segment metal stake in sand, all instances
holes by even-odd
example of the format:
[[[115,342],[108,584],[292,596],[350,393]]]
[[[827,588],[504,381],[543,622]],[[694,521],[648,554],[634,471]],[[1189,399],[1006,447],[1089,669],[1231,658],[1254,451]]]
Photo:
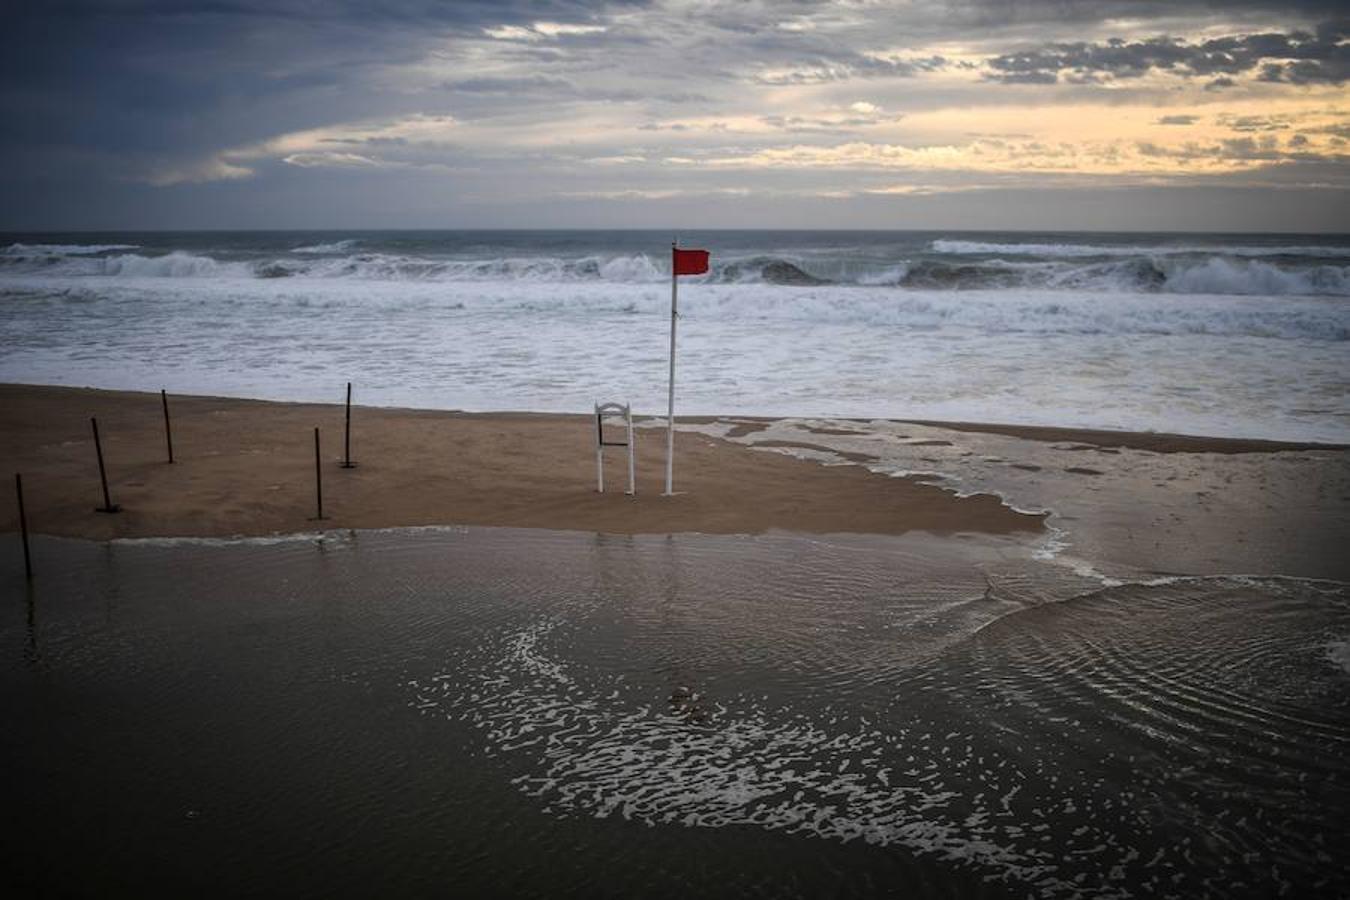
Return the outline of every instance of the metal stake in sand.
[[[24,504],[22,482],[20,473],[15,473],[15,479],[20,526],[24,555],[25,572],[28,579],[32,579],[33,573],[29,544],[29,537]]]
[[[111,502],[109,490],[106,476],[106,472],[97,422],[96,418],[91,417],[91,423],[97,456],[104,502],[104,506],[96,508],[96,511],[107,513],[116,513],[120,511],[120,506]]]
[[[174,463],[174,457],[171,433],[170,415],[166,391],[162,389],[161,394],[163,410],[168,460],[169,465]]]
[[[323,520],[325,517],[323,513],[321,473],[320,436],[320,429],[315,426],[314,433],[315,469],[316,481],[316,513],[315,520]]]
[[[351,417],[351,403],[352,385],[348,381],[346,393],[346,413],[344,443],[344,460],[341,464],[342,468],[353,468],[357,465],[351,460],[350,447]]]

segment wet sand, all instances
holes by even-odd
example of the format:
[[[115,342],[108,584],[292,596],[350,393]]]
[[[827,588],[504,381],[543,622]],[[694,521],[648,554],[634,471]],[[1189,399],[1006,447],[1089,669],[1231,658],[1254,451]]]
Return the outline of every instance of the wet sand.
[[[994,434],[1047,443],[1078,443],[1081,449],[1101,449],[1126,448],[1158,453],[1202,453],[1237,454],[1350,449],[1350,445],[1280,441],[1244,438],[1211,437],[1157,432],[1129,432],[1082,428],[909,419],[898,422],[965,433]],[[728,431],[727,437],[743,437],[764,431],[780,420],[772,417],[731,416],[724,419],[737,423]],[[828,436],[859,436],[871,433],[865,426],[877,419],[832,419],[844,427],[808,427],[810,433]],[[683,421],[710,425],[722,418],[706,417],[689,417]],[[847,427],[848,423],[857,423],[858,428]]]
[[[260,535],[331,528],[370,528],[451,524],[529,527],[614,533],[760,533],[770,529],[823,533],[982,533],[1039,532],[1043,517],[1018,513],[992,495],[961,498],[916,478],[892,478],[855,467],[834,467],[752,450],[703,434],[677,433],[676,497],[663,497],[664,432],[638,429],[638,496],[625,496],[626,462],[623,449],[607,450],[606,494],[595,492],[594,420],[587,416],[354,408],[352,456],[358,467],[342,469],[343,406],[170,396],[176,464],[167,464],[160,398],[154,394],[0,384],[0,473],[23,473],[29,526],[37,533],[87,538]],[[113,502],[123,507],[115,516],[94,511],[102,502],[89,417],[98,416]],[[313,429],[321,427],[325,520],[315,521]],[[0,531],[17,531],[17,514],[11,489],[0,503]]]
[[[1311,446],[1142,434],[884,421],[859,422],[845,419],[753,420],[736,418],[692,426],[744,446],[825,463],[850,464],[880,473],[924,479],[958,493],[994,493],[1019,510],[1051,510],[1039,554],[1125,580],[1164,575],[1251,574],[1350,579],[1350,559],[1343,550],[1350,538],[1350,451],[1329,445]]]

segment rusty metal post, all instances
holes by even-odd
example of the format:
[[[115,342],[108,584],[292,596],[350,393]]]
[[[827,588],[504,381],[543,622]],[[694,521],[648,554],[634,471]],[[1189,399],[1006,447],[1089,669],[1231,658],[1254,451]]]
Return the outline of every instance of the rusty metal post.
[[[346,413],[344,447],[344,460],[341,464],[341,468],[353,468],[357,465],[351,460],[350,445],[351,421],[351,406],[352,384],[348,381],[346,392]]]
[[[168,459],[169,465],[174,463],[174,457],[171,430],[169,407],[167,401],[167,393],[163,388],[161,391]]]
[[[103,496],[104,500],[104,506],[96,508],[96,511],[107,513],[116,513],[120,511],[120,506],[111,502],[109,490],[106,476],[106,472],[97,422],[96,418],[91,417],[91,423],[98,461]]]
[[[15,479],[20,527],[24,554],[25,572],[28,579],[33,579],[33,570],[30,553],[28,529],[25,511],[21,474],[16,472]]]
[[[316,520],[323,520],[325,517],[323,513],[321,473],[320,432],[319,428],[315,426],[314,433],[315,469],[316,483]]]

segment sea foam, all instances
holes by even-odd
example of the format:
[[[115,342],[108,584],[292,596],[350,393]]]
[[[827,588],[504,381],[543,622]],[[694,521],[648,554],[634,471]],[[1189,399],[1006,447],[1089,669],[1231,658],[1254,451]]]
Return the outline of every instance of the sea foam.
[[[938,239],[929,244],[934,252],[946,254],[971,255],[1028,255],[1044,257],[1155,256],[1188,254],[1248,257],[1302,256],[1321,258],[1337,258],[1350,257],[1350,246],[1252,245],[1157,244],[1151,245],[1018,242],[988,242],[964,240]]]
[[[1343,671],[1350,675],[1350,639],[1329,642],[1326,647],[1326,658],[1333,665],[1338,667]]]
[[[15,243],[0,251],[0,255],[11,257],[49,257],[91,255],[117,250],[137,249],[139,245],[125,244],[98,244],[84,245],[62,244],[31,244]]]

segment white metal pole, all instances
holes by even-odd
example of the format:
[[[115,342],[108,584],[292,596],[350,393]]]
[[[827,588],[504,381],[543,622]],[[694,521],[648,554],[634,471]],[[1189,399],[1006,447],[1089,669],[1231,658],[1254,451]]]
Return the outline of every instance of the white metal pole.
[[[664,494],[668,496],[673,494],[673,427],[675,376],[676,329],[677,317],[677,291],[678,279],[676,273],[676,252],[677,244],[673,240],[671,261],[672,267],[672,276],[670,346],[670,368],[668,394],[668,419],[665,490]]]

